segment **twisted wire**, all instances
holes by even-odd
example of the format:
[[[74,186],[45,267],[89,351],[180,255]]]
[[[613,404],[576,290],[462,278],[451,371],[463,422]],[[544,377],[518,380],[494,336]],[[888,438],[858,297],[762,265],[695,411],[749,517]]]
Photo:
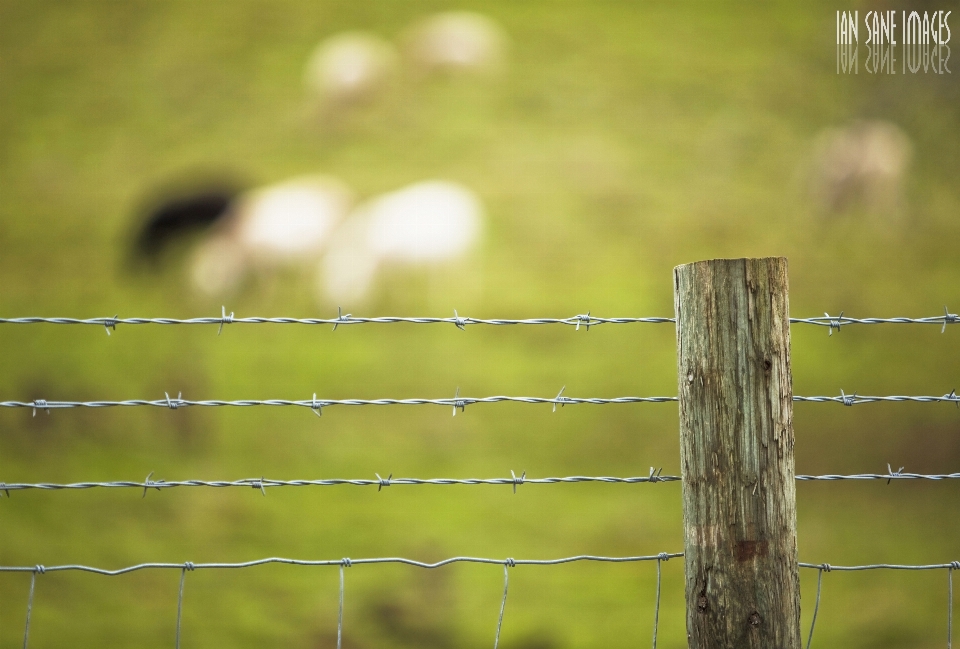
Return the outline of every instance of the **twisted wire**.
[[[217,325],[219,334],[225,324],[276,324],[333,325],[334,330],[340,326],[363,324],[391,324],[398,323],[421,324],[452,324],[462,330],[468,325],[512,326],[517,325],[550,325],[555,324],[587,328],[607,324],[645,324],[675,323],[675,317],[622,317],[602,318],[586,313],[562,318],[488,319],[459,316],[455,311],[454,317],[409,317],[395,316],[361,317],[340,313],[334,318],[254,317],[234,317],[234,313],[226,314],[224,307],[221,316],[187,318],[183,319],[164,317],[99,317],[86,319],[65,317],[26,317],[0,318],[0,324],[34,324],[87,325],[103,326],[108,333],[118,325]],[[943,329],[949,324],[960,322],[958,315],[950,313],[945,306],[943,315],[926,317],[854,318],[841,314],[837,316],[826,315],[808,318],[789,318],[790,324],[806,324],[830,328],[831,332],[847,325],[906,324],[924,324],[941,325]]]
[[[391,398],[375,399],[332,399],[286,400],[280,399],[258,400],[187,400],[179,397],[151,400],[137,399],[113,401],[104,400],[94,401],[55,401],[37,400],[28,402],[18,401],[0,401],[0,407],[39,409],[49,411],[54,409],[83,408],[131,407],[149,406],[176,409],[187,407],[247,407],[264,406],[308,408],[316,412],[322,408],[338,405],[353,406],[424,405],[438,405],[462,409],[472,404],[507,402],[531,404],[588,404],[599,405],[633,403],[657,403],[677,401],[677,397],[660,396],[648,397],[629,396],[610,398],[596,398],[505,396],[463,397],[432,399],[422,398],[395,399]]]
[[[142,489],[145,495],[148,489],[160,490],[181,487],[206,487],[219,488],[242,487],[257,489],[264,494],[267,487],[293,487],[350,485],[355,486],[378,486],[378,491],[385,487],[399,485],[511,485],[516,493],[517,485],[530,484],[592,483],[625,484],[672,482],[681,481],[681,476],[660,475],[658,469],[647,476],[618,477],[610,476],[577,476],[530,478],[525,475],[500,478],[413,478],[395,477],[368,479],[307,479],[287,480],[269,479],[264,477],[214,481],[196,480],[169,481],[148,479],[141,481],[80,482],[74,483],[0,483],[0,491],[7,492],[32,489],[47,490],[69,490],[101,488],[129,488]],[[904,472],[900,470],[882,474],[857,474],[795,475],[797,481],[881,480],[941,480],[960,479],[960,472],[945,474],[921,474]]]
[[[250,407],[263,406],[308,408],[319,415],[322,408],[339,405],[348,406],[433,405],[452,407],[455,411],[474,404],[508,402],[530,404],[551,404],[555,405],[585,404],[602,405],[636,403],[661,403],[679,401],[677,396],[653,396],[649,397],[631,396],[608,398],[545,397],[515,396],[461,397],[457,394],[454,398],[360,399],[287,400],[279,399],[257,400],[187,400],[180,397],[151,400],[137,399],[111,401],[107,400],[89,401],[50,401],[39,399],[31,401],[0,401],[0,407],[33,409],[35,415],[38,409],[48,411],[56,409],[124,407],[158,407],[176,410],[185,407]],[[794,396],[792,401],[821,403],[832,402],[850,406],[867,403],[886,402],[954,403],[960,407],[960,397],[955,390],[941,396],[894,395],[888,396],[869,396],[843,393],[839,396]]]
[[[564,318],[494,319],[485,319],[469,317],[402,317],[398,316],[358,317],[348,314],[332,318],[256,317],[235,317],[231,316],[200,317],[183,319],[162,317],[152,318],[133,317],[129,318],[103,317],[84,319],[64,317],[28,317],[0,318],[0,324],[29,324],[94,325],[112,329],[119,325],[217,325],[221,327],[226,324],[276,324],[331,325],[335,327],[362,324],[391,324],[398,323],[421,324],[453,324],[461,329],[468,325],[510,326],[515,325],[547,325],[556,324],[587,328],[604,324],[665,323],[674,323],[676,319],[667,317],[623,317],[605,318],[584,314]]]

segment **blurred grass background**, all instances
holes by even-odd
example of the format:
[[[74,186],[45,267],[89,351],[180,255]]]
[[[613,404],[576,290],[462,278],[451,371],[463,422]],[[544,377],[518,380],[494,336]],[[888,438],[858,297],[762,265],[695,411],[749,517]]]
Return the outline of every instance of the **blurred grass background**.
[[[191,294],[177,254],[160,275],[136,274],[124,263],[139,201],[170,178],[197,170],[223,170],[263,183],[314,170],[337,175],[365,197],[432,176],[461,181],[479,193],[489,210],[482,250],[450,273],[389,276],[366,314],[494,317],[671,315],[673,265],[718,256],[789,256],[792,315],[923,316],[957,308],[960,228],[960,93],[954,76],[838,76],[834,69],[834,5],[822,2],[757,4],[485,2],[482,7],[511,37],[510,64],[500,80],[399,78],[382,98],[333,125],[317,124],[302,95],[302,64],[319,39],[346,29],[367,29],[389,39],[430,11],[472,6],[438,2],[1,2],[0,7],[0,307],[4,315],[189,316],[219,314],[221,304]],[[115,567],[143,561],[239,561],[268,556],[311,558],[402,556],[430,560],[456,555],[545,558],[578,554],[650,554],[683,548],[678,484],[493,487],[337,488],[172,491],[20,492],[0,503],[0,564],[79,563]],[[390,325],[339,328],[273,326],[213,328],[121,327],[109,338],[97,327],[7,326],[0,333],[0,393],[6,399],[156,398],[182,391],[185,398],[361,398],[507,394],[598,396],[675,394],[675,339],[671,325],[503,328]],[[653,465],[679,473],[675,404],[562,408],[502,404],[472,406],[454,419],[447,408],[331,408],[321,418],[294,409],[132,410],[0,412],[0,475],[6,482],[164,478],[447,476],[641,475]],[[960,558],[960,484],[798,484],[800,557],[817,563],[943,562]],[[454,566],[435,571],[359,566],[346,571],[345,647],[481,647],[492,641],[503,581],[497,566]],[[501,645],[529,649],[643,646],[651,636],[656,566],[643,564],[514,568]],[[187,575],[182,646],[336,646],[337,569],[263,568]],[[960,414],[952,407],[921,404],[797,405],[797,472],[883,472],[887,463],[924,473],[955,472],[960,462]],[[827,331],[793,327],[793,367],[796,394],[943,394],[956,386],[960,355],[956,330],[891,326]],[[30,646],[171,646],[179,573],[154,571],[113,578],[60,573],[38,577]],[[946,632],[946,575],[878,572],[826,575],[815,647],[940,647]],[[915,149],[903,213],[892,219],[857,208],[825,219],[809,204],[800,172],[820,129],[864,118],[892,120],[910,136]],[[310,279],[291,272],[258,284],[226,306],[239,315],[331,316],[316,304]],[[682,560],[665,563],[659,646],[685,647]],[[29,575],[0,576],[0,646],[20,646]],[[802,573],[804,631],[809,627],[816,572]]]

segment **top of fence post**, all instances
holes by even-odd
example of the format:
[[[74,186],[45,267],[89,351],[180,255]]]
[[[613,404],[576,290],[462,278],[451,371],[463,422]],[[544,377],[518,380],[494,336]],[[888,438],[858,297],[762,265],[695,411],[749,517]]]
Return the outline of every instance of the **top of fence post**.
[[[677,321],[678,366],[688,642],[691,649],[768,648],[799,649],[801,645],[797,554],[787,267],[786,258],[709,260],[678,266],[674,272],[675,306]]]

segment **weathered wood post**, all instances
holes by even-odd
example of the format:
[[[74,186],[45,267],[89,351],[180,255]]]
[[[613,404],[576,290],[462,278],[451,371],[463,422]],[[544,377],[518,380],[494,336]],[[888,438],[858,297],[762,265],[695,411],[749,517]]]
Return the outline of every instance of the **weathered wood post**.
[[[688,646],[692,649],[800,649],[800,602],[796,526],[787,264],[786,258],[708,260],[679,266],[674,269],[675,306],[677,338]]]

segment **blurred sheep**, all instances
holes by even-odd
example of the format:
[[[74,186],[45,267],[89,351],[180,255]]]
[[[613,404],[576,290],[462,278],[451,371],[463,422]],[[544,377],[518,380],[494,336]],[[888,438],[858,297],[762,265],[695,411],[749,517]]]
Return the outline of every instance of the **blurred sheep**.
[[[886,212],[894,211],[901,203],[903,182],[912,157],[912,147],[909,138],[894,124],[881,121],[865,121],[843,128],[834,128],[823,131],[816,139],[812,164],[811,191],[813,197],[826,212],[835,213],[841,212],[858,203],[870,209]]]
[[[199,247],[194,256],[191,268],[191,282],[197,291],[208,296],[224,296],[236,290],[250,269],[263,271],[276,266],[308,263],[317,259],[336,227],[348,212],[353,202],[351,191],[342,182],[327,176],[313,175],[300,177],[247,192],[234,201],[229,213],[218,226],[216,233]]]
[[[234,235],[241,248],[253,261],[267,265],[294,263],[317,256],[335,227],[347,213],[353,202],[350,190],[340,181],[326,176],[316,175],[300,177],[253,191],[241,197],[234,209],[233,222]]]
[[[417,183],[370,200],[356,209],[337,233],[320,266],[320,279],[322,294],[337,303],[357,303],[368,296],[379,268],[384,265],[398,265],[420,267],[434,267],[463,257],[476,243],[480,234],[483,210],[480,200],[472,191],[456,183],[435,180]]]
[[[507,40],[503,31],[492,19],[477,13],[456,11],[436,14],[423,20],[411,30],[408,41],[408,50],[411,58],[423,71],[460,72],[492,71],[503,62]]]
[[[322,102],[328,105],[342,105],[369,98],[384,86],[395,66],[397,56],[391,44],[375,35],[362,32],[348,32],[330,38],[318,45],[309,59],[305,73],[305,83],[309,91]]]

